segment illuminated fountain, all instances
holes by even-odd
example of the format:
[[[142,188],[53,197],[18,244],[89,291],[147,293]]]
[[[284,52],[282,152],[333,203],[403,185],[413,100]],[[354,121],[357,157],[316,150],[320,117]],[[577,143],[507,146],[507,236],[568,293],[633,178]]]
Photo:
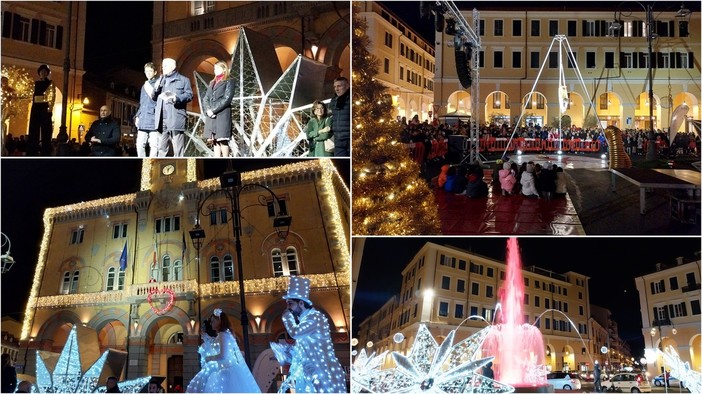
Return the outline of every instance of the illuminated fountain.
[[[521,272],[521,259],[516,238],[509,238],[507,246],[507,268],[505,280],[500,292],[499,317],[497,323],[492,326],[484,341],[482,348],[482,357],[491,356],[495,357],[493,368],[496,380],[521,388],[528,387],[546,386],[546,378],[544,346],[540,329],[524,321],[524,315],[522,306],[524,301],[524,281]]]

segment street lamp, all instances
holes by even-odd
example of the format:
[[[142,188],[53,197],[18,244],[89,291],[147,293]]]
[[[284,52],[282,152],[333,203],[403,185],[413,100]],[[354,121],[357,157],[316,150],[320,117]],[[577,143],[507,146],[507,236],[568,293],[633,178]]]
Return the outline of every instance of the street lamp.
[[[11,242],[8,236],[3,233],[0,233],[2,238],[2,250],[7,246],[7,252],[2,253],[1,257],[2,265],[2,269],[1,271],[3,274],[8,272],[11,269],[15,262],[10,253],[11,246]]]
[[[278,235],[282,239],[287,237],[292,219],[287,213],[276,194],[268,187],[259,183],[242,184],[240,172],[234,171],[227,171],[220,178],[220,188],[209,193],[198,202],[196,225],[189,233],[198,252],[198,283],[199,281],[200,263],[199,252],[205,237],[205,231],[200,226],[199,219],[200,215],[209,215],[215,208],[211,208],[209,212],[201,212],[205,202],[211,197],[218,194],[223,194],[230,202],[235,241],[241,311],[241,322],[243,330],[243,341],[246,364],[251,368],[248,332],[249,326],[245,295],[243,268],[241,248],[241,217],[240,196],[243,191],[249,189],[261,188],[268,192],[279,208],[273,220],[273,225]],[[259,196],[257,205],[268,206],[267,201],[264,196]],[[200,294],[198,294],[198,313],[200,313]]]

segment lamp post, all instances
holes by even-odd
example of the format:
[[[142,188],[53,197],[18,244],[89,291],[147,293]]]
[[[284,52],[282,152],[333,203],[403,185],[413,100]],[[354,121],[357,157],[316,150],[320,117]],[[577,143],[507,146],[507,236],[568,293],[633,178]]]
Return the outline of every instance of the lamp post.
[[[670,318],[666,316],[655,320],[652,322],[652,326],[656,326],[651,329],[652,340],[656,333],[656,327],[658,328],[658,332],[660,340],[659,342],[658,349],[660,352],[664,352],[663,343],[662,326],[668,326],[673,325],[672,334],[674,335],[678,332],[674,327],[674,325],[670,319]],[[665,366],[664,364],[660,366],[664,379],[665,392],[667,393],[668,383],[666,376]]]
[[[237,260],[238,279],[241,309],[241,322],[243,330],[244,357],[247,364],[251,368],[248,332],[249,326],[248,314],[246,306],[241,245],[241,215],[240,196],[243,190],[260,188],[268,192],[278,206],[278,211],[273,220],[273,225],[281,238],[287,237],[292,219],[285,210],[276,194],[268,187],[259,183],[242,184],[240,172],[234,171],[227,171],[220,178],[220,188],[211,192],[199,201],[195,228],[190,233],[193,243],[198,242],[198,277],[199,282],[200,263],[199,251],[205,236],[205,231],[200,226],[199,220],[200,214],[207,214],[211,212],[203,213],[202,209],[206,201],[211,197],[218,194],[223,194],[230,202],[233,226],[235,237],[235,244]],[[267,202],[264,196],[259,196],[257,205],[267,206]],[[200,312],[200,294],[198,294],[198,315]]]

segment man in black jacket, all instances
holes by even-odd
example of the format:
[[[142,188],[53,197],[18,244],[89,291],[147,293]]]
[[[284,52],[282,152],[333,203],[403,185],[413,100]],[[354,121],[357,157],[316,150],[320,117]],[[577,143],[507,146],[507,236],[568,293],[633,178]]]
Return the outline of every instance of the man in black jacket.
[[[343,77],[337,77],[334,82],[334,89],[336,96],[331,99],[329,108],[331,112],[332,120],[332,130],[334,142],[334,157],[350,157],[350,131],[351,127],[350,122],[350,99],[349,82],[347,78]]]
[[[120,142],[121,135],[119,126],[115,120],[111,117],[111,112],[107,106],[103,105],[100,109],[100,119],[92,123],[90,129],[86,135],[85,140],[90,142],[91,146],[91,154],[94,156],[117,156],[116,145]]]

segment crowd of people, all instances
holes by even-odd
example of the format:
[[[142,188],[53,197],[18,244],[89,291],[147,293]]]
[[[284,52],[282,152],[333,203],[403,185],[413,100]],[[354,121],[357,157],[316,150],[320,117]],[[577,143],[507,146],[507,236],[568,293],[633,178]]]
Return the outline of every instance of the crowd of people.
[[[27,135],[14,136],[3,129],[3,156],[123,156],[154,157],[185,157],[185,133],[188,122],[186,106],[194,97],[189,79],[176,71],[176,60],[164,57],[161,66],[162,74],[159,78],[156,65],[150,61],[143,66],[146,80],[141,88],[139,108],[133,120],[136,131],[136,141],[123,141],[119,122],[112,117],[110,108],[105,104],[100,108],[99,119],[91,124],[82,142],[64,136],[52,137],[53,129],[52,115],[56,89],[50,78],[50,68],[43,64],[37,70],[39,78],[35,83]],[[309,157],[350,157],[350,84],[346,77],[336,77],[333,86],[335,93],[328,106],[319,99],[313,104],[312,115],[304,130],[309,143]],[[213,151],[214,157],[227,157],[237,154],[229,149],[232,138],[232,101],[237,82],[229,77],[229,68],[225,61],[218,61],[214,66],[215,76],[208,86],[200,104],[205,120],[204,138]],[[11,98],[9,94],[3,94],[3,107]]]
[[[565,141],[577,140],[588,141],[598,141],[600,146],[599,153],[606,153],[608,146],[603,130],[598,128],[584,128],[572,126],[564,129],[559,135],[557,127],[532,125],[515,130],[505,124],[499,125],[491,124],[479,126],[479,140],[486,141],[491,138],[503,139],[516,138],[528,138],[549,141],[561,139]],[[438,158],[431,153],[434,148],[441,145],[436,141],[445,141],[451,136],[470,136],[469,125],[460,121],[452,125],[436,121],[431,123],[427,120],[421,122],[416,114],[410,121],[403,117],[399,121],[401,125],[400,141],[406,144],[424,144],[424,156],[420,164],[428,160]],[[677,132],[672,144],[669,140],[668,134],[661,130],[657,130],[654,139],[655,147],[659,156],[667,158],[679,155],[699,156],[700,136],[696,133]],[[622,135],[626,152],[631,156],[645,154],[648,147],[648,131],[640,129],[622,129]],[[485,144],[482,144],[481,151],[485,151]]]

